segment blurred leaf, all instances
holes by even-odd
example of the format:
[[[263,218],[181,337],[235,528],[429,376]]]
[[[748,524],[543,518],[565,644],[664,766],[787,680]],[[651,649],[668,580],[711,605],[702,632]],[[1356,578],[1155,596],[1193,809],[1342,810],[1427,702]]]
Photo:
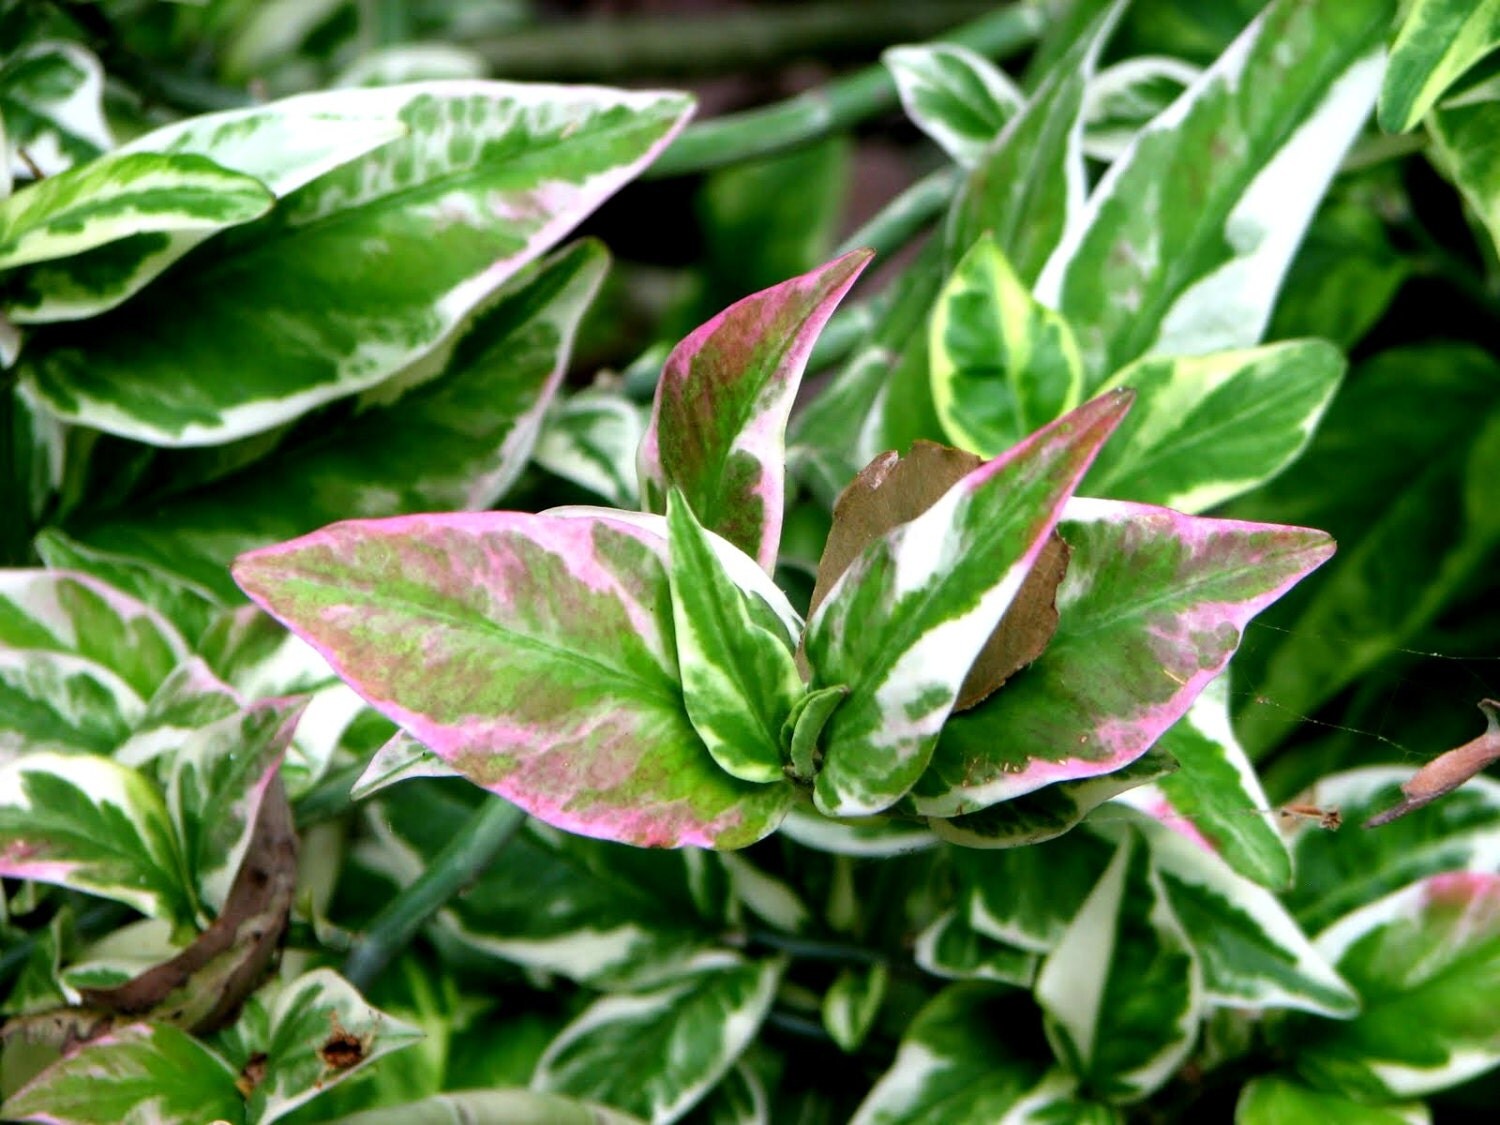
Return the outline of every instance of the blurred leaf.
[[[1180,96],[1200,76],[1199,68],[1166,56],[1149,56],[1129,59],[1106,68],[1095,76],[1087,87],[1083,109],[1084,125],[1083,152],[1095,159],[1111,163],[1126,151],[1138,132]]]
[[[1500,131],[1500,100],[1479,100],[1435,109],[1428,120],[1435,163],[1455,185],[1489,234],[1495,248],[1500,248],[1500,144],[1495,140]],[[1496,14],[1500,19],[1500,4],[1489,4]]]
[[[1425,1106],[1418,1103],[1404,1103],[1377,1107],[1339,1094],[1315,1090],[1289,1079],[1273,1075],[1252,1080],[1242,1090],[1235,1112],[1235,1125],[1429,1125],[1431,1117]]]
[[[52,175],[99,155],[113,145],[102,111],[103,73],[96,56],[77,44],[60,41],[44,41],[27,44],[0,62],[0,117],[4,122],[5,146],[0,156],[7,170],[29,171],[16,156],[16,149],[25,147],[28,156],[45,175]]]
[[[1008,76],[983,57],[960,45],[941,42],[889,48],[881,57],[895,81],[903,108],[912,121],[962,167],[973,167],[1006,124],[1022,107],[1026,99]]]
[[[1409,131],[1466,71],[1500,44],[1500,4],[1493,0],[1413,0],[1407,9],[1391,50],[1387,73],[1380,93],[1378,118],[1382,130],[1395,133]]]

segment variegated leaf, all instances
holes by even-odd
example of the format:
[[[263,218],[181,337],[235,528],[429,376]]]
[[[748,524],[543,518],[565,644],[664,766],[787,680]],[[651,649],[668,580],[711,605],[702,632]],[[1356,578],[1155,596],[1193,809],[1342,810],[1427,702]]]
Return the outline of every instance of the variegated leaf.
[[[1323,341],[1284,342],[1250,350],[1217,352],[1208,356],[1142,359],[1117,372],[1105,386],[1132,388],[1138,401],[1114,438],[1102,452],[1081,488],[1090,495],[1153,503],[1192,513],[1212,508],[1264,482],[1285,468],[1306,446],[1339,385],[1346,365],[1340,351]]]
[[[1006,1022],[1005,1010],[995,1006],[1009,991],[982,984],[958,984],[945,989],[919,1012],[903,1039],[892,1068],[883,1075],[858,1108],[850,1125],[952,1125],[956,1122],[1012,1122],[1009,1113],[1042,1076],[1034,1063],[1017,1055],[1010,1039],[999,1032]]]
[[[669,576],[678,668],[683,688],[683,703],[694,728],[717,764],[734,777],[753,782],[779,782],[785,779],[781,731],[804,687],[792,654],[792,638],[769,630],[754,619],[745,596],[725,572],[706,533],[675,488],[668,494]]]
[[[983,57],[961,45],[941,42],[890,48],[881,57],[895,81],[902,105],[908,117],[962,167],[972,167],[1006,124],[1021,108],[1026,98],[1011,79]]]
[[[94,755],[37,751],[0,765],[0,875],[65,886],[125,903],[148,915],[178,923],[191,923],[197,910],[166,806],[155,786],[137,771]]]
[[[747,962],[729,953],[705,955],[685,964],[678,980],[648,992],[600,998],[588,1007],[549,1044],[532,1078],[533,1089],[569,1094],[621,1108],[654,1125],[668,1125],[683,1115],[721,1079],[756,1034],[769,1008],[785,964],[780,961]]]
[[[418,384],[389,401],[369,406],[337,429],[324,430],[234,474],[147,507],[128,508],[103,521],[77,526],[74,533],[92,548],[126,556],[183,578],[225,600],[238,597],[226,567],[236,554],[305,533],[340,518],[396,516],[408,512],[483,508],[493,505],[521,473],[537,435],[543,413],[563,378],[579,322],[603,277],[609,259],[600,244],[584,240],[523,271],[482,304],[456,333],[421,361],[419,375],[403,372]]]
[[[948,437],[960,447],[990,458],[1079,404],[1082,385],[1082,361],[1069,326],[1059,315],[1035,302],[991,235],[984,235],[966,252],[939,294],[930,323],[929,361],[934,405]]]
[[[914,951],[914,958],[920,967],[936,976],[959,980],[978,980],[1006,984],[1021,988],[1029,988],[1037,975],[1038,961],[1036,953],[993,938],[974,929],[963,912],[950,910],[937,917],[919,936]]]
[[[1490,97],[1455,99],[1454,104],[1438,107],[1429,115],[1428,128],[1432,143],[1430,150],[1433,161],[1460,191],[1465,201],[1487,230],[1492,247],[1500,248],[1500,157],[1496,153],[1495,138],[1500,129],[1500,99],[1492,85],[1486,91]]]
[[[994,940],[1043,954],[1054,947],[1108,865],[1115,848],[1092,831],[1078,831],[1039,845],[991,852],[956,850],[952,859],[963,883],[962,907],[972,928]]]
[[[618,393],[591,389],[578,392],[555,404],[545,419],[534,453],[536,463],[551,473],[595,493],[617,507],[632,508],[640,506],[634,459],[648,422],[642,409]]]
[[[68,335],[35,340],[23,360],[27,385],[60,417],[163,446],[216,444],[270,429],[324,403],[373,387],[431,350],[494,290],[646,165],[681,126],[691,106],[681,95],[481,82],[440,82],[362,91],[358,97],[373,116],[397,116],[409,134],[318,178],[290,195],[265,222],[227,238],[122,309],[93,321],[86,345]]]
[[[1355,1015],[1359,1000],[1271,892],[1234,873],[1216,854],[1161,825],[1138,818],[1135,823],[1149,844],[1153,869],[1168,904],[1198,956],[1208,1001],[1243,1008],[1296,1008],[1339,1020]]]
[[[79,254],[130,235],[223,228],[257,219],[269,211],[275,197],[254,178],[226,169],[199,155],[111,154],[33,184],[0,203],[0,270]]]
[[[1397,133],[1412,129],[1454,83],[1500,43],[1500,3],[1495,0],[1416,0],[1409,5],[1391,51],[1387,74],[1380,92],[1378,113],[1379,125],[1388,132]]]
[[[1138,132],[1182,94],[1199,77],[1200,69],[1178,59],[1162,56],[1144,56],[1124,60],[1105,68],[1091,80],[1085,93],[1083,116],[1085,124],[1083,149],[1088,156],[1107,163],[1115,161],[1126,151]]]
[[[0,571],[0,646],[16,650],[31,649],[75,654],[114,672],[142,697],[149,697],[187,654],[188,645],[171,623],[151,606],[87,574],[67,571],[13,569]]]
[[[191,117],[147,133],[116,149],[112,157],[152,154],[205,157],[224,169],[254,178],[275,197],[282,197],[339,166],[403,135],[406,129],[393,117],[362,114],[356,95],[323,93],[290,98],[267,105]],[[68,259],[41,264],[12,279],[6,307],[17,323],[33,324],[90,317],[109,310],[135,294],[185,254],[227,224],[149,232],[139,227],[106,245]]]
[[[1131,791],[1123,800],[1156,816],[1168,826],[1213,848],[1235,871],[1271,889],[1286,890],[1292,883],[1292,866],[1289,852],[1261,784],[1230,725],[1228,676],[1211,681],[1181,719],[1164,734],[1156,746],[1172,755],[1180,768],[1148,788]]]
[[[461,776],[449,765],[405,731],[398,731],[370,760],[364,771],[350,789],[351,799],[358,801],[363,800],[391,785],[407,780],[424,777],[450,777]]]
[[[1317,937],[1316,946],[1358,992],[1363,1006],[1358,1016],[1346,1022],[1288,1025],[1277,1038],[1295,1044],[1296,1069],[1317,1085],[1347,1093],[1362,1100],[1418,1097],[1462,1082],[1500,1065],[1500,1038],[1492,1015],[1500,1001],[1500,875],[1454,872],[1428,877],[1349,914]]]
[[[44,1070],[0,1106],[6,1119],[62,1125],[117,1125],[122,1122],[149,1121],[156,1125],[201,1125],[208,1120],[243,1121],[244,1101],[236,1086],[236,1074],[226,1061],[185,1031],[165,1023],[136,1023],[115,1029],[79,1045]]]
[[[1117,393],[1089,403],[963,478],[925,512],[870,546],[843,574],[813,616],[806,632],[806,655],[813,672],[812,687],[848,684],[852,694],[832,715],[823,733],[824,766],[816,781],[815,798],[820,811],[832,816],[859,816],[881,811],[902,797],[922,773],[972,663],[1007,610],[1049,536],[1065,500],[1130,403],[1128,395]]]
[[[1077,779],[1054,782],[971,813],[948,817],[931,817],[928,822],[937,836],[967,848],[990,849],[1034,846],[1069,832],[1095,809],[1114,798],[1169,775],[1177,765],[1167,752],[1154,745],[1138,758],[1111,772]],[[976,732],[966,727],[961,738]]]
[[[1248,621],[1333,553],[1329,536],[1313,530],[1192,517],[1160,508],[1098,500],[1073,500],[1058,528],[1072,549],[1071,565],[1058,593],[1059,626],[1047,649],[1025,674],[973,710],[951,719],[913,798],[917,810],[930,816],[953,816],[1025,794],[1050,783],[1108,774],[1137,759],[1172,726],[1229,660]]]
[[[244,1101],[244,1119],[257,1125],[270,1125],[329,1088],[360,1072],[386,1054],[414,1044],[422,1037],[418,1029],[368,1004],[349,983],[330,969],[316,969],[281,985],[273,999],[256,996],[245,1008],[237,1024],[223,1032],[216,1043],[240,1074],[255,1055],[261,1063],[260,1078]]]
[[[679,488],[703,527],[724,537],[771,572],[778,552],[784,504],[784,447],[786,422],[813,344],[836,306],[871,258],[870,251],[853,251],[814,271],[742,299],[688,335],[669,355],[658,383],[652,418],[637,455],[643,506],[650,512],[664,513],[668,489]]]
[[[869,966],[847,966],[841,970],[824,995],[821,1012],[823,1025],[838,1046],[848,1054],[857,1051],[869,1033],[884,1001],[889,980],[889,971],[882,962]]]
[[[1355,909],[1428,877],[1450,871],[1500,872],[1500,781],[1479,775],[1445,798],[1374,830],[1330,833],[1307,821],[1293,823],[1291,842],[1297,877],[1285,899],[1295,915],[1314,934]],[[1320,779],[1303,797],[1319,807],[1338,810],[1347,825],[1360,825],[1372,814],[1390,807],[1401,798],[1400,785],[1411,777],[1411,767],[1386,765],[1355,769]]]
[[[123,679],[95,662],[69,654],[50,651],[0,648],[0,763],[20,754],[46,750],[79,751],[108,755],[128,739],[132,727],[146,710],[146,704]]]
[[[1034,993],[1044,1012],[1047,1036],[1064,1065],[1097,1095],[1115,1102],[1134,1102],[1160,1088],[1183,1061],[1194,1044],[1203,1010],[1202,973],[1143,843],[1127,831],[1105,871],[1041,967]]]
[[[1078,336],[1092,389],[1126,363],[1144,354],[1183,355],[1254,345],[1261,337],[1285,270],[1338,163],[1372,107],[1382,71],[1381,46],[1396,0],[1353,0],[1331,5],[1275,0],[1179,99],[1148,126],[1095,187],[1082,220],[1051,256],[1037,281],[1036,298],[1066,315]]]
[[[642,845],[742,847],[776,826],[792,798],[791,785],[757,786],[731,779],[715,765],[681,707],[663,538],[626,522],[601,516],[562,517],[502,512],[421,516],[341,523],[291,542],[240,557],[234,575],[248,594],[315,647],[365,699],[470,779],[560,828]]]
[[[5,173],[29,174],[30,169],[16,157],[16,149],[24,146],[33,164],[46,176],[57,175],[76,163],[97,157],[114,144],[102,111],[103,70],[94,54],[77,43],[55,40],[30,43],[7,56],[0,68],[0,117],[5,121],[5,148],[0,151],[0,159],[6,166]]]
[[[327,1125],[411,1125],[419,1121],[424,1125],[642,1125],[639,1118],[600,1105],[558,1095],[521,1089],[480,1089],[430,1095],[417,1101],[365,1110],[335,1118]]]

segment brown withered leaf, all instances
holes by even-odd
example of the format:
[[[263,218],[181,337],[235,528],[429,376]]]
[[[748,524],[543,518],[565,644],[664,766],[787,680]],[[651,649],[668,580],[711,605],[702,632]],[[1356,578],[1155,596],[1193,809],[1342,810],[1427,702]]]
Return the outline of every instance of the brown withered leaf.
[[[1388,823],[1445,795],[1461,786],[1491,764],[1500,760],[1500,701],[1484,699],[1478,705],[1486,718],[1487,726],[1485,732],[1466,743],[1442,754],[1422,767],[1401,787],[1404,799],[1393,807],[1371,817],[1364,823],[1367,829]]]
[[[165,1020],[197,1033],[208,1033],[229,1023],[270,968],[289,919],[297,879],[297,843],[291,810],[279,776],[273,776],[267,785],[256,816],[250,842],[218,918],[178,955],[113,988],[79,990],[86,1004],[126,1016]]]
[[[813,614],[840,576],[869,544],[926,511],[958,481],[985,462],[977,454],[919,439],[904,458],[890,451],[875,457],[841,493],[834,507],[832,525],[820,562],[808,614]],[[962,686],[954,710],[961,711],[975,706],[1042,653],[1057,628],[1056,593],[1070,561],[1067,544],[1054,531],[1012,604],[979,655]],[[800,648],[797,659],[805,675],[808,671]]]

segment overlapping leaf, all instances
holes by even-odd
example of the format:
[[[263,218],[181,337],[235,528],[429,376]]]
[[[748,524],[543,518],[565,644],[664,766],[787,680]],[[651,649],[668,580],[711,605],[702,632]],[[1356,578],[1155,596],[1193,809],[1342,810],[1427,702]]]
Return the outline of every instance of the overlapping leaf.
[[[1331,540],[1319,531],[1189,517],[1158,508],[1094,500],[1073,500],[1059,529],[1073,550],[1072,564],[1058,595],[1059,628],[1042,657],[1020,678],[977,708],[951,719],[913,796],[917,810],[931,816],[954,816],[1025,794],[1053,782],[1105,775],[1140,757],[1183,713],[1232,656],[1246,622],[1332,553]]]
[[[421,382],[391,402],[368,408],[340,427],[281,450],[231,476],[147,507],[139,506],[75,531],[91,548],[125,556],[185,578],[225,599],[237,596],[225,566],[238,553],[303,534],[332,521],[353,516],[378,517],[420,511],[485,507],[494,503],[522,471],[538,432],[541,416],[561,381],[578,324],[602,278],[608,257],[598,243],[582,242],[523,272],[479,308],[453,338],[424,360]]]
[[[0,765],[0,875],[57,884],[123,902],[150,916],[188,924],[195,917],[194,901],[167,809],[156,787],[135,770],[92,755],[36,751]]]
[[[1093,191],[1083,221],[1050,258],[1037,283],[1037,299],[1063,313],[1077,332],[1092,387],[1141,354],[1196,354],[1257,343],[1269,318],[1280,279],[1339,160],[1372,107],[1381,74],[1380,48],[1395,0],[1355,0],[1334,5],[1306,5],[1297,0],[1276,0],[1184,95],[1142,132]]]
[[[1051,533],[1062,504],[1129,404],[1129,395],[1115,394],[1088,404],[963,478],[928,510],[871,545],[842,576],[809,622],[805,640],[813,687],[850,685],[850,697],[832,714],[823,736],[824,766],[816,781],[815,800],[827,816],[867,815],[890,806],[910,789],[922,772],[974,660],[1009,607]]]
[[[1322,1123],[1326,1125],[1430,1125],[1431,1116],[1419,1102],[1375,1106],[1335,1093],[1313,1089],[1290,1079],[1274,1075],[1255,1079],[1247,1084],[1242,1091],[1235,1110],[1236,1125],[1287,1125],[1291,1123]]]
[[[272,428],[322,403],[372,387],[435,347],[478,304],[644,166],[682,124],[690,104],[679,95],[475,82],[445,82],[364,91],[359,95],[373,116],[397,116],[409,134],[319,178],[290,195],[265,223],[228,238],[121,311],[94,320],[85,348],[70,336],[56,336],[28,349],[25,378],[38,397],[61,416],[121,435],[165,445],[216,444]]]
[[[743,846],[768,833],[783,816],[791,796],[788,786],[753,786],[726,776],[711,759],[681,707],[662,538],[625,522],[599,516],[564,518],[511,513],[452,514],[345,523],[240,558],[234,574],[248,594],[309,641],[366,700],[471,779],[560,828],[645,845]]]
[[[1457,872],[1432,876],[1353,912],[1319,935],[1316,947],[1358,991],[1364,1007],[1351,1021],[1288,1025],[1281,1038],[1296,1045],[1296,1067],[1312,1082],[1365,1100],[1415,1097],[1453,1085],[1500,1065],[1500,1046],[1492,1016],[1500,993],[1500,875]]]
[[[815,340],[837,304],[870,259],[869,251],[853,251],[818,269],[738,301],[686,337],[668,357],[657,389],[652,419],[639,449],[638,469],[646,510],[664,513],[668,489],[679,488],[701,524],[755,558],[768,573],[774,566],[779,546],[784,500],[784,431],[800,379]]]
[[[77,162],[89,160],[109,148],[113,142],[102,111],[103,73],[97,57],[77,43],[49,40],[25,45],[8,56],[0,70],[0,118],[4,118],[6,148],[0,153],[8,173],[14,164],[24,171],[26,167],[15,159],[15,150],[24,146],[30,159],[46,175],[58,174]]]
[[[1163,1085],[1194,1045],[1204,1001],[1201,968],[1174,913],[1144,843],[1126,833],[1111,862],[1043,964],[1034,992],[1044,1011],[1048,1038],[1064,1065],[1098,1095],[1115,1102],[1137,1101]]]
[[[779,961],[748,962],[724,953],[689,961],[679,979],[652,991],[597,999],[550,1044],[532,1079],[533,1088],[587,1098],[628,1111],[655,1125],[669,1125],[693,1106],[728,1070],[755,1035],[768,1009],[785,964]]]
[[[1492,246],[1500,246],[1500,148],[1495,140],[1500,127],[1500,99],[1484,98],[1438,108],[1429,117],[1429,126],[1435,161],[1460,191],[1489,234]]]

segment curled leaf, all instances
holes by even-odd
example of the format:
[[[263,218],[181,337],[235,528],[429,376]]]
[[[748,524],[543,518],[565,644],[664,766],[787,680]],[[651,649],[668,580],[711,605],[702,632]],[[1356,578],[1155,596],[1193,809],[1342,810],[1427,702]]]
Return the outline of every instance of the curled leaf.
[[[808,614],[809,620],[839,578],[866,546],[929,509],[948,489],[984,462],[982,458],[966,451],[919,439],[904,458],[891,451],[876,456],[840,495],[834,509],[833,522],[820,562]],[[1058,626],[1055,595],[1068,567],[1069,547],[1054,531],[1013,602],[970,669],[953,710],[971,709],[1041,654]]]

